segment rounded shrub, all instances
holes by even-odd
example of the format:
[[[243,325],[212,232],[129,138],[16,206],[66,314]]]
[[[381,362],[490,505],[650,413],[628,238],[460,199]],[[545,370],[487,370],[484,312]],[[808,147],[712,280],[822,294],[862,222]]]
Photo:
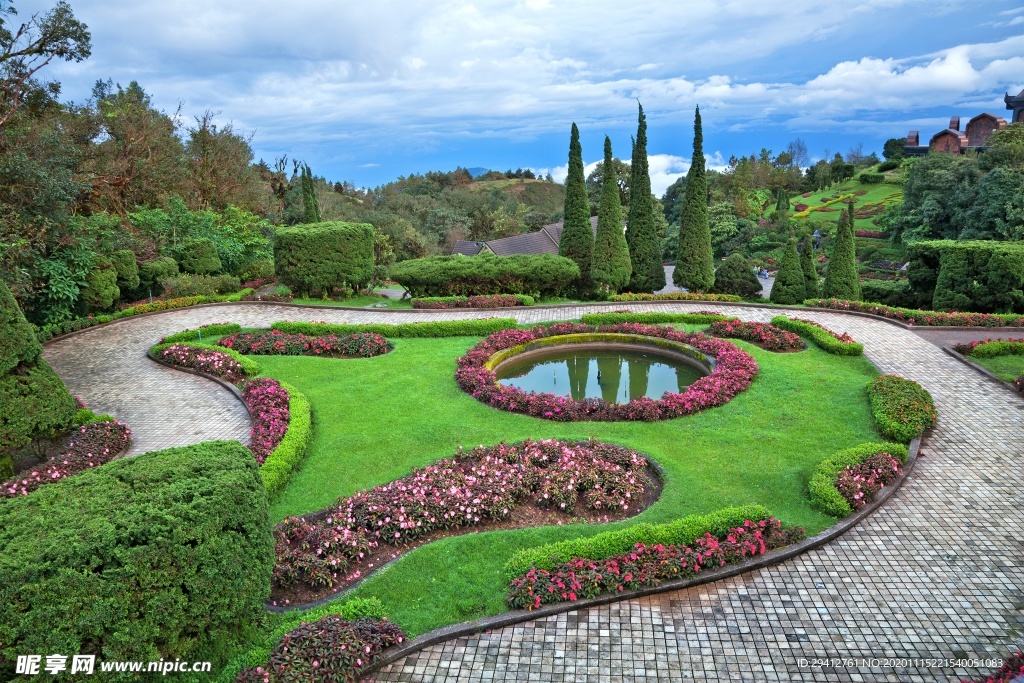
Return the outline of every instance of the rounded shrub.
[[[391,278],[408,289],[414,297],[459,295],[464,296],[510,293],[536,295],[559,293],[580,277],[580,269],[572,259],[552,254],[503,256],[483,255],[468,257],[459,255],[430,257],[399,262],[392,269]]]
[[[143,263],[139,266],[140,288],[145,294],[152,290],[153,295],[158,295],[160,292],[160,281],[167,278],[175,276],[179,273],[179,266],[177,261],[170,257],[163,257]]]
[[[5,520],[0,546],[0,652],[0,678],[6,679],[17,655],[45,653],[94,654],[105,660],[183,659],[213,662],[215,669],[255,637],[263,617],[263,602],[269,594],[273,547],[266,492],[251,454],[237,442],[209,442],[117,460],[39,489],[29,495],[0,501],[0,516]],[[137,673],[107,674],[106,681],[136,681]]]
[[[334,288],[347,286],[355,290],[364,289],[372,279],[374,270],[374,230],[371,225],[363,223],[325,222],[286,228],[281,228],[276,231],[274,255],[276,274],[283,284],[298,292],[309,293],[317,292],[330,293]]]
[[[185,272],[198,275],[208,275],[222,271],[222,264],[215,245],[212,240],[205,238],[186,240],[178,249],[180,266]]]
[[[113,252],[109,257],[110,260],[117,273],[117,286],[123,291],[139,289],[140,283],[140,275],[134,252],[129,249],[124,249]]]
[[[762,289],[761,283],[753,271],[750,263],[740,253],[734,253],[725,260],[715,273],[714,278],[714,284],[711,289],[712,293],[729,294],[745,297],[760,293]]]
[[[88,311],[103,311],[111,309],[116,301],[120,296],[120,291],[117,285],[118,274],[116,269],[111,262],[105,261],[86,276],[86,284],[81,291],[82,301]]]

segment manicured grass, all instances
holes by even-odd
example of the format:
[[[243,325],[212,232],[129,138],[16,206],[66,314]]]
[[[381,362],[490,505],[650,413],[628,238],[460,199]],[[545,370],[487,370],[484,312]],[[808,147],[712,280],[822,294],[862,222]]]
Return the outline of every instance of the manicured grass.
[[[884,201],[888,205],[900,202],[902,195],[902,187],[890,183],[873,184],[864,184],[854,178],[830,189],[812,193],[806,198],[799,194],[791,197],[791,202],[794,207],[802,202],[810,207],[823,207],[822,197],[831,198],[833,194],[844,195],[864,190],[867,194],[856,196],[855,208]],[[838,221],[841,214],[839,210],[831,212],[811,211],[807,218],[796,218],[797,225],[804,221],[809,225],[825,221]],[[872,222],[873,218],[855,219],[855,230],[881,230]],[[847,204],[839,202],[831,205],[830,208],[846,210]]]
[[[971,355],[969,359],[991,371],[1001,379],[1012,383],[1019,377],[1024,374],[1024,356],[1020,355],[1008,355],[989,358],[977,357]]]
[[[772,354],[740,341],[736,343],[756,357],[762,371],[751,387],[726,405],[695,416],[653,423],[557,423],[500,411],[479,403],[458,389],[453,378],[457,358],[478,340],[449,337],[445,339],[396,339],[393,353],[371,359],[343,360],[306,357],[259,357],[265,375],[293,384],[308,397],[313,407],[314,438],[305,462],[272,506],[273,520],[324,508],[342,496],[401,477],[412,469],[452,455],[457,447],[538,438],[586,439],[591,436],[642,451],[664,468],[666,486],[659,500],[638,517],[612,525],[578,525],[472,534],[441,540],[410,552],[389,568],[370,577],[348,595],[378,596],[392,618],[414,635],[440,626],[505,611],[502,565],[517,549],[592,534],[638,521],[659,522],[739,504],[761,503],[787,523],[803,525],[811,534],[835,522],[811,508],[806,485],[816,465],[836,451],[879,438],[872,422],[865,386],[878,372],[862,357],[838,358],[814,348],[798,353]]]

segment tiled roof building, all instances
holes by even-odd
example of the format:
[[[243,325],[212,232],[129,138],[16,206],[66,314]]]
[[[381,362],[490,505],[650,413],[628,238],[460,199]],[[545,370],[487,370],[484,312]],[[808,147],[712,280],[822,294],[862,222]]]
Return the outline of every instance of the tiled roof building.
[[[951,117],[948,128],[933,135],[925,146],[920,143],[919,131],[909,131],[904,151],[907,156],[924,156],[931,150],[959,154],[969,149],[982,150],[986,148],[988,139],[994,131],[1006,128],[1007,122],[1001,117],[988,113],[982,113],[972,118],[967,124],[964,130],[960,130],[960,116]],[[1006,96],[1007,108],[1013,111],[1014,120],[1024,120],[1020,118],[1024,113],[1024,90],[1021,95],[1014,97]]]
[[[558,253],[559,245],[563,227],[563,222],[559,222],[546,225],[536,232],[481,242],[460,240],[455,245],[452,253],[470,256],[482,253],[490,253],[498,255]],[[592,229],[596,233],[597,217],[590,217]]]

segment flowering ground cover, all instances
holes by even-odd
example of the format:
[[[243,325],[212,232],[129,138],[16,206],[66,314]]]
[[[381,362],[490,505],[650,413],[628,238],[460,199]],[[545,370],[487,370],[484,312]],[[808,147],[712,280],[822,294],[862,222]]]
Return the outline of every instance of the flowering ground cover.
[[[438,538],[404,554],[384,572],[374,573],[344,595],[380,599],[388,616],[413,637],[436,627],[507,611],[505,564],[519,550],[648,523],[658,524],[731,506],[759,503],[776,517],[814,533],[834,523],[834,518],[813,509],[807,491],[807,480],[826,455],[857,444],[878,440],[867,399],[850,401],[850,396],[862,396],[875,371],[863,357],[835,357],[813,347],[796,354],[769,353],[741,340],[729,341],[754,358],[761,371],[750,387],[724,405],[680,419],[655,422],[557,422],[495,410],[461,391],[453,377],[456,360],[479,342],[481,337],[395,339],[396,351],[365,362],[347,363],[307,356],[260,356],[263,375],[288,382],[308,397],[314,409],[315,429],[305,462],[271,505],[274,521],[325,509],[345,497],[395,481],[465,448],[534,439],[585,441],[592,437],[638,451],[663,469],[663,488],[657,500],[636,517],[598,524],[577,513],[559,524],[551,517],[542,528],[512,528]],[[687,324],[676,328],[692,333],[702,328]]]
[[[332,334],[313,336],[309,336],[299,333],[289,333],[278,330],[258,330],[251,332],[238,332],[219,338],[218,345],[232,349],[242,354],[263,355],[310,355],[332,357],[348,357],[369,358],[387,353],[395,347],[382,336],[374,333],[360,333],[345,335]]]
[[[805,348],[805,344],[798,334],[784,330],[769,324],[754,322],[744,322],[736,319],[713,322],[708,329],[709,334],[720,337],[745,340],[767,350],[780,352],[801,350]]]

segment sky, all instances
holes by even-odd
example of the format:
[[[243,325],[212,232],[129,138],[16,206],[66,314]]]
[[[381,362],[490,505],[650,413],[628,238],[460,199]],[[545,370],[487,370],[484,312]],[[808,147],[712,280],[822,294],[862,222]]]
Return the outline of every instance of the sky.
[[[863,0],[851,3],[792,0],[777,4],[760,0],[676,0],[629,3],[600,0],[392,1],[301,0],[288,3],[264,0],[68,0],[77,18],[90,26],[93,50],[86,62],[52,64],[41,75],[62,82],[64,99],[85,102],[96,80],[137,81],[160,109],[181,115],[186,125],[207,110],[217,113],[214,121],[251,135],[255,158],[271,163],[282,155],[308,162],[314,174],[371,188],[403,175],[462,167],[527,168],[565,178],[571,122],[580,127],[584,161],[591,166],[601,158],[604,136],[609,136],[616,156],[629,160],[639,100],[647,115],[652,190],[658,195],[688,168],[692,151],[694,106],[701,106],[705,153],[710,167],[724,167],[731,156],[749,155],[766,148],[777,154],[797,137],[805,142],[812,159],[857,147],[880,153],[885,140],[918,128],[923,140],[947,126],[953,113],[966,120],[984,111],[1007,116],[1002,95],[1024,90],[1024,9],[1018,0]],[[53,7],[53,0],[14,0],[21,19]]]

